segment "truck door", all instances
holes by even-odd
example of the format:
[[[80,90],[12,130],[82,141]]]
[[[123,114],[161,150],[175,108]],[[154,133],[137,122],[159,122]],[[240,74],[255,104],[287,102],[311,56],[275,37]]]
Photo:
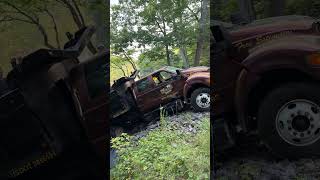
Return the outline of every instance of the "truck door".
[[[75,79],[73,83],[73,87],[80,104],[83,120],[82,124],[86,130],[88,136],[91,143],[103,162],[107,164],[106,160],[107,138],[107,121],[108,117],[107,106],[107,59],[108,53],[104,54],[98,55],[87,61],[83,63],[78,67],[74,69],[75,73],[73,79]]]
[[[179,98],[182,96],[183,92],[183,87],[184,83],[182,79],[180,79],[178,75],[174,73],[166,71],[160,71],[158,76],[161,82],[157,84],[155,90],[154,88],[154,93],[159,94],[159,95],[157,99],[159,103],[160,101],[162,106],[163,105],[177,98]]]
[[[183,81],[184,80],[176,78],[179,76],[174,73],[163,70],[161,70],[151,75],[149,78],[150,84],[153,86],[149,90],[142,95],[137,96],[137,100],[138,104],[143,112],[147,112],[160,107],[166,104],[174,99],[178,98],[182,96],[183,85]]]
[[[145,113],[146,112],[147,112],[155,106],[155,103],[153,99],[154,98],[157,96],[151,93],[152,90],[155,86],[151,78],[151,76],[148,76],[136,82],[134,86],[134,90],[135,92],[137,105],[140,111]]]

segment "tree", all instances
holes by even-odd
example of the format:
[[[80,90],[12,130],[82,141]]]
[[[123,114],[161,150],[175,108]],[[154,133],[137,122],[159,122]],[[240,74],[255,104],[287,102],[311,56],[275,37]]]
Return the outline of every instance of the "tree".
[[[189,62],[192,56],[195,57],[195,51],[196,47],[194,45],[198,40],[197,38],[200,31],[199,22],[203,19],[207,22],[209,18],[203,15],[201,20],[201,2],[194,0],[162,0],[140,1],[123,0],[119,2],[119,5],[111,6],[111,45],[112,53],[119,55],[120,53],[124,57],[125,53],[130,56],[129,51],[135,52],[139,49],[142,53],[146,53],[140,60],[147,58],[159,61],[164,60],[159,58],[164,58],[167,65],[176,65],[176,54],[182,59],[184,67],[189,67]],[[203,46],[201,39],[207,39],[203,35],[199,36],[199,47]],[[201,52],[197,56],[200,62],[200,58]],[[202,31],[205,35],[209,31]],[[155,54],[154,49],[159,52]],[[162,52],[164,52],[164,57],[162,56]],[[194,47],[194,49],[190,49],[190,47]],[[177,49],[179,53],[175,53]],[[153,57],[149,57],[152,55],[156,55]],[[154,53],[147,53],[149,51]]]
[[[255,20],[255,15],[254,6],[252,0],[238,0],[239,8],[241,17],[245,19],[247,22],[251,22],[251,21]]]
[[[116,56],[112,55],[110,59],[110,70],[111,68],[110,75],[110,83],[111,83],[115,80],[119,79],[119,78],[124,76],[127,77],[131,75],[131,74],[134,70],[130,63],[129,63],[120,56]]]
[[[121,10],[121,5],[118,5],[111,7],[111,18],[110,23],[111,21],[110,30],[110,46],[112,54],[113,54],[120,57],[124,60],[130,63],[132,67],[136,70],[136,66],[131,56],[135,51],[131,48],[133,45],[134,38],[133,29],[133,24],[131,18],[134,12],[135,11],[129,8],[128,8],[127,12],[123,13]]]
[[[42,37],[43,41],[43,45],[49,48],[54,49],[62,49],[59,38],[60,34],[57,26],[57,22],[51,9],[58,7],[62,7],[67,9],[71,15],[74,22],[77,26],[79,28],[86,26],[84,18],[82,13],[80,9],[80,6],[84,5],[84,1],[76,0],[0,0],[0,22],[3,26],[7,23],[21,22],[29,24],[35,26],[38,30]],[[41,19],[44,16],[48,17],[51,19],[53,30],[54,28],[55,43],[49,41],[48,28],[47,30],[41,21]],[[95,48],[90,41],[88,47],[93,54],[97,52]]]
[[[43,43],[46,47],[51,48],[55,48],[55,45],[51,44],[49,41],[48,34],[46,30],[40,21],[40,15],[44,13],[51,18],[54,25],[57,46],[60,47],[60,44],[58,36],[59,36],[57,28],[55,19],[53,17],[52,12],[48,9],[52,4],[51,5],[49,1],[45,1],[42,3],[38,3],[41,1],[36,1],[32,0],[30,1],[8,0],[1,0],[0,3],[0,15],[1,19],[0,22],[3,23],[18,21],[30,24],[36,26],[43,38]]]
[[[100,46],[102,45],[106,47],[109,47],[109,44],[107,44],[109,41],[109,37],[108,37],[110,29],[109,22],[109,13],[108,15],[109,10],[109,6],[108,0],[88,0],[88,7],[85,9],[88,9],[89,13],[88,13],[92,18],[92,19],[95,23],[96,29],[96,33],[95,40],[96,44]]]
[[[204,41],[206,33],[205,32],[208,27],[208,21],[207,19],[209,18],[208,11],[208,0],[202,0],[201,11],[201,16],[199,24],[199,33],[197,42],[197,46],[194,61],[194,66],[198,66],[200,61],[201,53],[204,45]]]
[[[283,16],[285,12],[285,0],[271,0],[270,3],[268,15],[270,17],[279,16]]]

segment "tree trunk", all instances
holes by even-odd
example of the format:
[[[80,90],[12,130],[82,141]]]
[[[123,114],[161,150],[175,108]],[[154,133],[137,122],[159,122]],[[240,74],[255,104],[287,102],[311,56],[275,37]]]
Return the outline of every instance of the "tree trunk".
[[[271,0],[270,3],[269,10],[269,14],[268,12],[269,17],[280,16],[284,15],[285,4],[285,0]]]
[[[170,54],[169,47],[168,45],[164,45],[166,46],[166,54],[167,62],[168,66],[171,66]]]
[[[239,10],[240,8],[240,13],[243,19],[244,18],[247,22],[251,22],[256,19],[255,14],[253,3],[252,0],[238,0]]]
[[[126,59],[132,66],[134,70],[137,70],[137,68],[134,62],[130,56],[128,55],[127,54],[123,48],[122,51]]]
[[[202,52],[203,46],[204,46],[205,32],[207,25],[206,27],[206,23],[208,16],[208,0],[204,0],[202,1],[201,10],[201,16],[199,26],[199,34],[197,40],[197,45],[195,53],[194,66],[198,66],[199,65]]]
[[[97,46],[104,45],[105,47],[107,42],[106,33],[108,32],[107,27],[107,19],[105,18],[107,15],[107,11],[103,11],[103,10],[99,8],[94,8],[96,9],[90,9],[90,13],[93,19],[95,27],[96,27],[96,35],[95,42]],[[91,0],[92,3],[96,3],[97,0]],[[83,19],[84,18],[81,16],[79,16],[83,18],[80,19]],[[79,10],[78,10],[79,12],[81,11]],[[83,20],[82,20],[83,22],[85,21]],[[80,12],[79,14],[81,14]]]
[[[180,50],[180,55],[183,61],[183,64],[184,68],[189,68],[190,67],[189,62],[185,48],[186,47],[181,47]]]

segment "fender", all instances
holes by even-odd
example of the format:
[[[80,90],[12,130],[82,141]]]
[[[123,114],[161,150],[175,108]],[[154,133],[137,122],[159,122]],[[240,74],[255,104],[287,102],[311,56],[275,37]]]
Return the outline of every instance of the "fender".
[[[306,63],[306,56],[316,52],[320,52],[320,38],[316,36],[308,36],[304,35],[295,37],[285,38],[280,41],[274,41],[270,43],[267,43],[253,49],[250,54],[242,63],[246,68],[242,69],[238,76],[236,83],[234,103],[237,118],[242,129],[246,132],[248,131],[247,113],[248,111],[248,96],[252,89],[257,85],[263,74],[269,71],[280,69],[289,69],[299,71],[309,75],[314,76],[311,71],[312,67]]]
[[[210,72],[200,72],[198,73],[192,74],[186,81],[186,82],[184,86],[183,91],[184,99],[187,101],[190,90],[193,90],[193,87],[200,84],[204,86],[210,87]]]

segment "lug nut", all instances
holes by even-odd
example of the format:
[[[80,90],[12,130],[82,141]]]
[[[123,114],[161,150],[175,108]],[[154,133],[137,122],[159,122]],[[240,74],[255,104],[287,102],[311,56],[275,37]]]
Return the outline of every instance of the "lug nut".
[[[304,137],[304,133],[301,133],[300,136],[303,137]]]
[[[293,136],[294,134],[296,137],[297,133],[298,132],[293,132]]]
[[[310,121],[313,121],[313,118],[310,118]]]

